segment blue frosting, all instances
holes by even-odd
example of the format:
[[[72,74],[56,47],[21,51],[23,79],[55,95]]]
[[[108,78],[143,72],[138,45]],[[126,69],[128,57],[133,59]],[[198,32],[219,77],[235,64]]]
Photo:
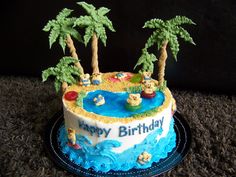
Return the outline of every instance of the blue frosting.
[[[154,108],[158,107],[163,104],[165,97],[164,99],[164,94],[160,91],[156,92],[156,96],[154,98],[150,99],[144,98],[142,99],[141,108],[134,111],[129,111],[129,110],[125,108],[126,102],[127,99],[129,94],[126,92],[112,92],[101,90],[95,90],[97,91],[89,92],[87,95],[83,100],[83,107],[86,111],[91,112],[93,112],[100,115],[119,118],[130,117],[136,114],[145,112]],[[105,104],[101,106],[96,106],[93,101],[93,99],[99,95],[100,93],[105,99]]]
[[[133,168],[141,169],[146,168],[151,166],[153,162],[157,162],[161,159],[165,158],[172,150],[176,145],[176,135],[174,129],[174,120],[172,119],[170,124],[170,128],[168,133],[166,137],[160,139],[157,144],[156,137],[162,133],[162,127],[154,131],[147,136],[144,141],[139,144],[137,144],[121,153],[116,153],[111,149],[121,146],[121,143],[115,140],[106,140],[99,143],[94,146],[93,147],[91,141],[87,137],[80,135],[76,135],[77,141],[75,142],[83,148],[77,150],[67,145],[68,140],[66,131],[64,126],[60,127],[58,138],[59,145],[63,153],[67,155],[71,161],[72,161],[76,164],[81,166],[87,169],[92,168],[96,171],[107,172],[111,170],[119,171],[117,170],[126,171]],[[151,160],[147,163],[143,165],[137,161],[139,155],[143,153],[145,151],[152,155]]]

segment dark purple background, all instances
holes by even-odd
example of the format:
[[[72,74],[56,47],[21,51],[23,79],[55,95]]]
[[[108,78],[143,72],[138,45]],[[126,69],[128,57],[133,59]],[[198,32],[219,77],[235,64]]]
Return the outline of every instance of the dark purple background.
[[[126,70],[124,71],[132,71],[135,64],[147,39],[152,31],[148,29],[142,29],[144,22],[152,18],[157,18],[168,19],[178,15],[184,15],[192,19],[198,26],[185,26],[193,38],[197,46],[185,43],[180,39],[180,50],[177,64],[173,59],[170,53],[168,58],[166,72],[166,78],[170,87],[189,89],[203,90],[213,92],[235,93],[236,79],[236,15],[236,1],[232,0],[151,0],[117,0],[107,1],[103,0],[95,1],[91,1],[96,7],[105,6],[112,10],[108,15],[113,22],[116,33],[107,32],[108,38],[106,49],[99,42],[99,62],[101,72]],[[85,13],[73,0],[45,0],[37,1],[23,0],[21,1],[7,1],[1,2],[1,55],[0,74],[9,75],[23,75],[40,76],[42,70],[48,67],[56,64],[63,55],[62,51],[58,44],[53,45],[52,50],[49,50],[48,39],[48,33],[43,32],[42,29],[49,19],[54,18],[62,8],[67,7],[75,10],[74,16]],[[82,44],[76,43],[76,47],[82,63],[86,72],[91,72],[90,62],[91,60],[90,46],[86,48]]]

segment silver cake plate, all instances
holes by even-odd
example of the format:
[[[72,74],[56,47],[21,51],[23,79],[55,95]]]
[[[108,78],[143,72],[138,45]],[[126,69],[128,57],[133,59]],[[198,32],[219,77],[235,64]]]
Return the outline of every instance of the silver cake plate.
[[[178,111],[173,115],[175,123],[174,127],[176,134],[176,147],[170,152],[166,158],[162,159],[157,163],[153,163],[151,167],[146,169],[132,169],[128,171],[114,171],[112,170],[106,173],[102,172],[97,172],[92,169],[85,169],[69,160],[65,154],[63,154],[58,145],[57,137],[59,129],[64,123],[63,111],[61,110],[52,117],[49,122],[45,134],[45,147],[49,155],[56,164],[60,167],[72,173],[82,177],[115,177],[113,176],[120,177],[150,177],[157,176],[166,172],[172,169],[180,163],[186,156],[190,148],[191,142],[191,132],[190,128],[188,124]]]

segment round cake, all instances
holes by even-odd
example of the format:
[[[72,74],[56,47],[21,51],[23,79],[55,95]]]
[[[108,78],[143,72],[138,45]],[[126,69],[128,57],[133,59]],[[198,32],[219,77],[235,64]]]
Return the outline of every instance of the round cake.
[[[116,79],[117,71],[110,73],[106,73],[102,75],[102,83],[98,85],[80,86],[78,84],[68,87],[63,96],[63,104],[65,125],[60,128],[58,139],[62,152],[72,161],[86,169],[91,168],[97,171],[106,172],[112,170],[119,171],[117,170],[126,171],[133,168],[139,169],[151,167],[153,162],[157,162],[166,157],[171,150],[175,147],[176,135],[174,130],[173,107],[175,107],[175,102],[169,89],[167,88],[155,90],[155,95],[153,98],[139,97],[143,89],[142,84],[132,81],[134,74],[128,73],[123,73],[127,76],[122,79]],[[137,107],[136,103],[141,102]]]
[[[54,76],[55,80],[54,85],[57,92],[62,91],[63,95],[62,100],[63,104],[65,124],[60,128],[57,139],[59,147],[67,158],[74,163],[86,169],[90,168],[96,171],[107,172],[111,170],[116,171],[127,171],[131,169],[144,169],[150,167],[164,158],[166,158],[176,145],[176,135],[174,129],[174,122],[173,115],[176,109],[175,101],[167,87],[167,82],[164,77],[167,57],[167,48],[169,47],[174,59],[177,61],[177,55],[179,51],[178,37],[191,44],[195,44],[191,36],[181,25],[186,24],[195,24],[192,20],[184,16],[177,16],[168,20],[164,20],[156,18],[151,19],[145,22],[143,28],[149,28],[153,31],[141,50],[141,55],[133,69],[139,68],[139,74],[135,74],[124,72],[101,73],[99,67],[98,46],[100,40],[105,47],[107,38],[106,33],[106,29],[115,32],[112,22],[107,16],[110,9],[103,7],[98,8],[91,4],[84,2],[76,2],[80,7],[85,10],[86,14],[78,17],[71,17],[73,10],[65,8],[60,11],[56,18],[48,21],[43,30],[49,33],[49,42],[50,48],[57,40],[65,53],[66,47],[70,53],[70,56],[65,56],[59,60],[58,64],[43,71],[42,76],[43,81],[47,80],[49,76]],[[91,61],[92,71],[91,75],[85,71],[81,64],[74,43],[74,39],[80,42],[87,46],[91,42]],[[157,80],[152,79],[153,72],[156,65],[158,71]],[[158,54],[151,53],[158,48]]]

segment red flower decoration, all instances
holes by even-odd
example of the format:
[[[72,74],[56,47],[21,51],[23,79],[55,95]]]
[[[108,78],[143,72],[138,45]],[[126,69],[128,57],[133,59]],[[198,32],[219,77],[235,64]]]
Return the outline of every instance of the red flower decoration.
[[[77,99],[78,95],[79,94],[75,91],[67,91],[69,92],[65,93],[64,98],[69,101],[73,101]]]

